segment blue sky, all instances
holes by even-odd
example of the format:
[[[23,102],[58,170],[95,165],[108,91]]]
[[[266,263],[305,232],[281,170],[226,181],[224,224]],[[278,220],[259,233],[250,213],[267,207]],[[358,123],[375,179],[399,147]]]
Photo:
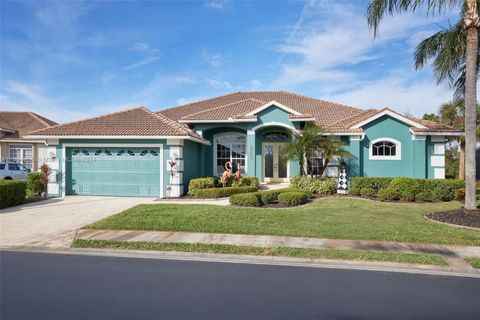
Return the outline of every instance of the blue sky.
[[[1,1],[0,84],[0,108],[6,110],[32,110],[56,121],[63,122],[142,105],[154,110],[237,91],[254,90],[284,90],[364,108],[379,108],[387,106],[419,116],[426,112],[434,112],[441,103],[451,99],[452,94],[446,85],[436,86],[429,67],[419,72],[413,69],[413,49],[420,40],[436,31],[450,19],[454,22],[456,15],[426,18],[423,13],[388,18],[381,24],[380,37],[375,40],[364,19],[368,1],[238,1],[206,1],[85,2]]]

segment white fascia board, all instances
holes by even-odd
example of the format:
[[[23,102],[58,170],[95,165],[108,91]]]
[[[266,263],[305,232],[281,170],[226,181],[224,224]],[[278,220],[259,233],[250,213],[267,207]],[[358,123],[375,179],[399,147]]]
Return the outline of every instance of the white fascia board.
[[[178,120],[179,123],[229,123],[248,122],[257,122],[257,119],[227,119],[225,120]]]
[[[8,129],[4,128],[0,128],[0,131],[4,131],[13,133],[17,131],[15,130]]]
[[[177,139],[190,140],[204,144],[208,145],[211,143],[208,141],[203,139],[190,136],[103,136],[97,135],[99,136],[75,135],[68,135],[63,136],[59,135],[56,136],[53,135],[49,136],[26,136],[26,138],[50,139],[109,139],[113,140],[122,139],[141,139],[145,140],[162,139]]]
[[[43,139],[37,139],[39,140],[34,139],[26,140],[28,139],[21,140],[23,139],[0,139],[0,142],[24,143],[38,143],[38,144],[42,143],[46,145],[47,144],[45,140]]]
[[[360,128],[365,125],[383,116],[387,115],[393,118],[410,125],[414,127],[422,129],[426,129],[426,127],[418,123],[398,114],[393,112],[389,110],[385,110],[381,112],[357,124],[351,127],[353,129]]]
[[[298,122],[303,121],[307,122],[308,121],[316,121],[316,119],[314,118],[297,118],[293,119],[288,119],[292,122]]]
[[[328,135],[341,136],[362,136],[365,134],[362,132],[336,132],[332,133],[328,132],[326,132],[322,134],[324,135]]]
[[[428,136],[426,135],[433,136],[463,136],[466,134],[463,132],[416,132],[410,129],[410,131],[413,135],[420,136]]]
[[[250,116],[251,116],[255,115],[260,112],[264,110],[273,105],[274,105],[292,114],[296,115],[300,115],[302,114],[274,100],[271,101],[250,112],[245,115]]]

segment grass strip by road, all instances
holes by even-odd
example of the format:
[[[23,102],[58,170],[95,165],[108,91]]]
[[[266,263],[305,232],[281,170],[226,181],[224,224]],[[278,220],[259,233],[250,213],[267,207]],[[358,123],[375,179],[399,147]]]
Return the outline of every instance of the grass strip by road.
[[[364,261],[377,262],[392,262],[396,263],[446,266],[447,262],[442,256],[429,254],[418,254],[351,250],[323,249],[288,248],[284,247],[268,248],[241,246],[205,244],[167,243],[135,242],[112,241],[102,240],[87,240],[75,239],[72,246],[76,248],[92,248],[115,249],[142,250],[165,251],[213,253],[218,254],[231,254],[261,256],[274,256],[317,259],[342,260]]]
[[[454,210],[462,205],[458,202],[418,204],[419,203],[386,203],[349,198],[332,197],[311,203],[305,206],[288,209],[226,207],[207,205],[173,204],[142,204],[87,226],[92,229],[126,230],[168,231],[244,234],[275,235],[339,239],[392,241],[398,242],[467,245],[480,246],[480,231],[456,228],[423,219],[426,213]]]
[[[474,268],[480,269],[480,258],[470,257],[466,257],[465,260],[465,262],[469,264]]]

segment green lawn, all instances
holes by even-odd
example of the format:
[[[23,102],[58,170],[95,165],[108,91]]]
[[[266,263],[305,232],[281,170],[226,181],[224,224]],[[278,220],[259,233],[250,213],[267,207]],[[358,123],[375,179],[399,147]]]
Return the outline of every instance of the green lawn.
[[[191,252],[250,255],[261,256],[279,256],[303,258],[318,259],[350,260],[363,261],[390,262],[413,264],[422,264],[446,266],[447,262],[442,256],[429,254],[420,254],[381,252],[328,249],[322,249],[284,248],[286,247],[270,248],[266,248],[224,245],[200,244],[166,243],[134,242],[111,241],[99,240],[82,240],[76,239],[73,244],[73,247],[82,248],[98,248],[119,249],[142,250],[174,251]]]
[[[480,258],[471,257],[467,257],[466,259],[465,257],[465,261],[471,265],[471,266],[475,268],[480,269]]]
[[[450,227],[423,219],[425,213],[453,209],[462,205],[458,202],[427,204],[403,204],[385,203],[349,198],[328,198],[302,207],[286,209],[245,208],[204,205],[177,205],[157,204],[139,205],[118,214],[92,224],[86,227],[98,229],[138,230],[187,231],[244,234],[282,235],[342,239],[363,239],[418,243],[480,245],[480,231]]]

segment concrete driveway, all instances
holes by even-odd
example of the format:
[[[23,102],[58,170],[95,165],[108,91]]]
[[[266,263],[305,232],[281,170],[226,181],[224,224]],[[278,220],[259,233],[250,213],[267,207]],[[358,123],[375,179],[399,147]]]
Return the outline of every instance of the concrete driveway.
[[[78,229],[85,225],[117,213],[141,203],[153,203],[154,198],[118,197],[80,196],[69,196],[67,197],[50,199],[43,201],[0,210],[0,246],[4,247],[19,246],[64,247],[69,247]]]

